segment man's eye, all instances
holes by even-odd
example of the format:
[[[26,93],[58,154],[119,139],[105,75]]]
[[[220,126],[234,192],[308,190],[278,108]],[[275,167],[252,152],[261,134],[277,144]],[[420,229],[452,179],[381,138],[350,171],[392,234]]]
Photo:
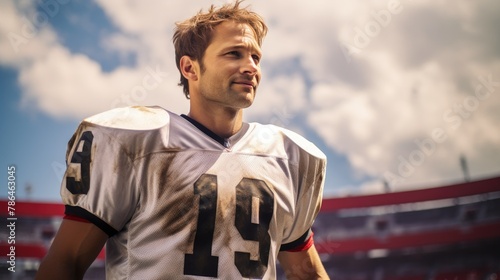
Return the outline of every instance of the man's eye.
[[[256,63],[259,63],[261,58],[259,57],[261,56],[256,55],[252,55],[252,57]]]
[[[231,56],[240,57],[241,56],[239,52],[237,51],[231,51],[227,53],[227,54]]]

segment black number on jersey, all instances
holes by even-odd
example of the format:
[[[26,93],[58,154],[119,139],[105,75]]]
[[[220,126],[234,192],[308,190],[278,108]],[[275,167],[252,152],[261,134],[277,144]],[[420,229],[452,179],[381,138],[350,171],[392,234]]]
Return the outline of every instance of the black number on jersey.
[[[266,271],[268,262],[271,243],[271,239],[268,232],[270,222],[273,215],[274,201],[273,194],[264,181],[252,179],[243,178],[236,188],[236,204],[235,225],[244,240],[259,241],[259,259],[255,261],[250,259],[250,253],[244,252],[235,252],[235,264],[244,278],[262,278]],[[254,217],[256,224],[252,220],[252,215],[253,209],[252,203],[255,197],[258,202],[258,216]]]
[[[78,141],[77,145],[71,159],[70,163],[80,164],[80,168],[81,180],[79,181],[74,177],[66,177],[66,188],[73,194],[87,194],[89,189],[90,181],[90,174],[91,152],[93,139],[93,135],[91,131],[85,131],[82,135]]]
[[[236,201],[235,226],[243,239],[259,242],[259,260],[251,260],[249,252],[235,252],[235,265],[244,278],[262,278],[267,270],[271,240],[268,231],[274,208],[274,195],[264,181],[253,179],[243,178],[236,187]],[[218,277],[218,257],[211,254],[217,207],[217,176],[204,174],[194,183],[194,194],[199,196],[199,208],[197,226],[193,248],[193,254],[185,254],[184,269],[184,274],[211,277]],[[256,217],[252,217],[252,213],[257,214]]]
[[[212,244],[216,217],[217,193],[217,179],[215,175],[204,174],[194,183],[194,194],[199,196],[199,211],[197,223],[197,229],[194,241],[193,254],[186,254],[184,264],[184,275],[195,275],[211,277],[217,277],[218,271],[218,257],[211,255]]]

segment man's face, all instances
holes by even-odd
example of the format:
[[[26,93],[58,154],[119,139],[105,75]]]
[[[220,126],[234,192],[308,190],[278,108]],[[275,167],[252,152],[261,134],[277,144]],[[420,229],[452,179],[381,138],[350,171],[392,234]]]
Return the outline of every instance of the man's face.
[[[205,52],[203,59],[203,69],[201,69],[197,90],[204,102],[221,105],[228,108],[237,109],[249,107],[253,102],[261,76],[260,62],[261,54],[261,50],[258,44],[253,31],[248,25],[230,21],[219,24],[214,30],[212,40]]]

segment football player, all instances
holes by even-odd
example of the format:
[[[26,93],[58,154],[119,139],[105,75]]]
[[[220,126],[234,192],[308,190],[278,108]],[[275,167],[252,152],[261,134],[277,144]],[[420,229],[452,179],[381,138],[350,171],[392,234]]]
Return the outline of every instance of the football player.
[[[311,227],[320,208],[325,174],[326,157],[319,149],[299,135],[278,126],[242,122],[243,110],[253,103],[261,77],[261,45],[268,28],[260,16],[237,3],[214,7],[178,24],[173,38],[176,58],[184,93],[191,103],[188,115],[176,115],[160,107],[131,107],[115,109],[84,119],[68,144],[67,168],[60,192],[65,206],[65,217],[49,251],[38,272],[37,279],[80,279],[106,243],[106,278],[111,279],[263,279],[277,279],[277,259],[289,279],[328,279],[314,245]]]

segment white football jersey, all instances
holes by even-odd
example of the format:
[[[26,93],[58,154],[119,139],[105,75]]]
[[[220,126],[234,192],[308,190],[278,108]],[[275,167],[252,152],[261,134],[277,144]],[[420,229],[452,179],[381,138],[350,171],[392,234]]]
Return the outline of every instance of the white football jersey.
[[[67,169],[61,188],[61,195],[66,206],[66,214],[79,216],[92,222],[110,235],[106,248],[106,276],[111,279],[276,279],[276,254],[288,245],[304,241],[320,208],[327,159],[319,149],[299,135],[279,127],[254,123],[244,123],[243,128],[223,145],[208,135],[184,118],[158,107],[129,107],[111,110],[83,120],[68,146]]]

